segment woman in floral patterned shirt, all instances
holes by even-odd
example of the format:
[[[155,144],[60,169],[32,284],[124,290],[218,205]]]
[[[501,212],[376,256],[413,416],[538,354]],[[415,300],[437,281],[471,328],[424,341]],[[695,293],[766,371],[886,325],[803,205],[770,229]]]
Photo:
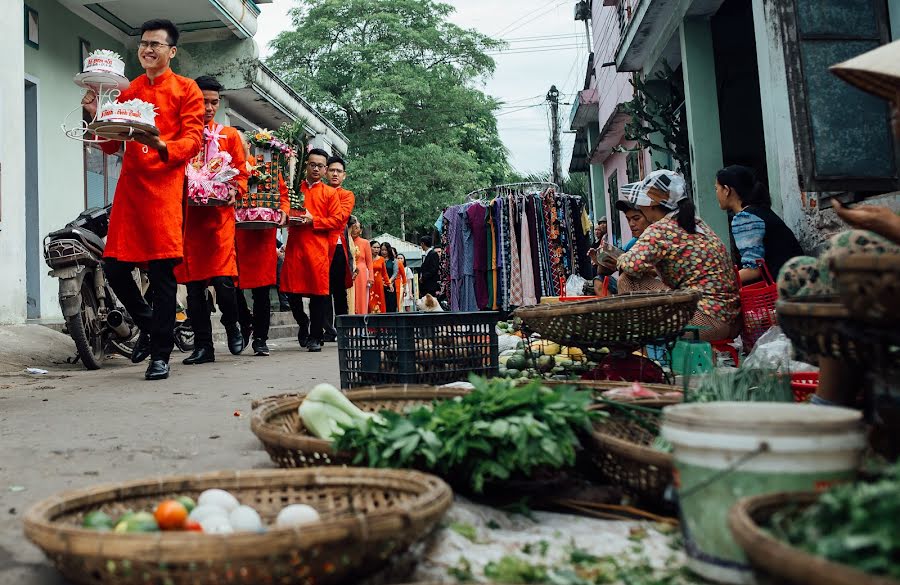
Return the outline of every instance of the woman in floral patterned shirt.
[[[701,327],[701,338],[708,341],[734,338],[740,331],[740,303],[735,275],[724,244],[704,222],[696,217],[694,204],[686,194],[684,179],[672,171],[661,170],[650,173],[642,182],[626,185],[622,188],[621,199],[639,207],[651,223],[631,249],[619,257],[617,267],[621,274],[619,285],[620,293],[654,290],[696,290],[702,294],[697,310],[690,323]]]

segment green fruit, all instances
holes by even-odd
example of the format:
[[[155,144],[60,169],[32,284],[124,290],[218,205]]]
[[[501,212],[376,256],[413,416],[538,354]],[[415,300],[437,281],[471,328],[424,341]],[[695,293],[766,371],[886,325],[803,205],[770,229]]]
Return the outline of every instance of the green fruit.
[[[521,370],[527,368],[527,362],[526,358],[522,355],[515,354],[515,355],[509,357],[506,362],[506,366],[508,370]]]
[[[553,356],[549,355],[541,355],[536,362],[537,369],[538,369],[542,372],[546,372],[552,370],[555,364]]]
[[[82,527],[90,529],[104,531],[112,530],[114,525],[113,519],[104,512],[98,510],[89,513],[84,516]]]
[[[186,509],[189,514],[196,506],[196,502],[191,498],[187,496],[180,496],[174,499],[182,504]]]
[[[140,512],[136,513],[127,513],[121,517],[113,530],[118,533],[136,533],[155,532],[159,530],[158,524],[152,514],[145,512]]]
[[[512,378],[518,378],[521,374],[520,370],[511,368],[507,370],[507,377]]]

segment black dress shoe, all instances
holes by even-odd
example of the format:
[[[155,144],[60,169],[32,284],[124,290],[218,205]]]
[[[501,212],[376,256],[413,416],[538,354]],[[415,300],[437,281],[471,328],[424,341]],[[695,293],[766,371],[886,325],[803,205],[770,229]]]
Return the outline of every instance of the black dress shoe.
[[[205,363],[210,363],[215,361],[215,356],[213,348],[200,347],[202,348],[195,348],[191,355],[183,360],[183,364],[188,365],[193,365]]]
[[[140,363],[149,357],[151,351],[150,348],[150,333],[141,332],[133,349],[131,360],[134,363]]]
[[[235,324],[229,327],[226,327],[227,343],[230,352],[234,355],[239,355],[244,349],[246,344],[240,330],[239,326]]]
[[[312,339],[307,342],[307,348],[308,352],[322,352],[322,345],[318,340]]]
[[[298,332],[298,342],[301,347],[307,347],[309,340],[308,334],[307,334],[302,330]]]
[[[329,329],[331,330],[326,330],[323,337],[323,341],[328,342],[335,342],[337,338],[337,331],[333,328]]]
[[[252,326],[243,327],[242,325],[241,330],[241,334],[243,339],[244,347],[247,347],[250,343],[251,338],[253,330]]]
[[[152,360],[147,369],[145,375],[145,380],[161,380],[169,377],[169,366],[167,362],[163,360]]]
[[[256,356],[269,356],[270,354],[269,348],[267,347],[266,340],[260,339],[254,339],[252,343],[252,349]]]

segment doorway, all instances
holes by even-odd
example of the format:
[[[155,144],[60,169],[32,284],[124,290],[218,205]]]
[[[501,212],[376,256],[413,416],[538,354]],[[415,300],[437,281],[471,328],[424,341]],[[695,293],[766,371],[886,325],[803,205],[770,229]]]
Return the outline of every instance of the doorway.
[[[25,241],[27,319],[40,319],[40,292],[41,266],[43,259],[39,221],[39,184],[38,145],[38,84],[26,78],[24,87],[25,97]]]

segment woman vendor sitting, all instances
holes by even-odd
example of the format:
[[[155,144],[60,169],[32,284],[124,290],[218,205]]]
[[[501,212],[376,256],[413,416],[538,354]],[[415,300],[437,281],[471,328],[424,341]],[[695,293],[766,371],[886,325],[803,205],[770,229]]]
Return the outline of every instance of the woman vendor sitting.
[[[642,234],[632,249],[619,257],[617,267],[621,275],[619,279],[619,292],[674,290],[696,290],[702,295],[690,324],[701,327],[701,338],[708,341],[734,338],[740,330],[740,305],[737,285],[732,266],[724,245],[708,225],[696,217],[694,204],[686,193],[684,178],[672,171],[658,170],[649,174],[643,181],[622,186],[620,198],[638,207],[651,224]]]
[[[797,238],[780,217],[771,210],[771,199],[765,187],[759,182],[753,169],[738,164],[722,168],[717,174],[715,186],[716,195],[720,208],[733,214],[730,224],[730,230],[734,252],[733,257],[740,260],[740,278],[742,283],[749,283],[763,278],[756,261],[764,260],[773,278],[777,277],[783,265],[790,259],[803,253]]]

